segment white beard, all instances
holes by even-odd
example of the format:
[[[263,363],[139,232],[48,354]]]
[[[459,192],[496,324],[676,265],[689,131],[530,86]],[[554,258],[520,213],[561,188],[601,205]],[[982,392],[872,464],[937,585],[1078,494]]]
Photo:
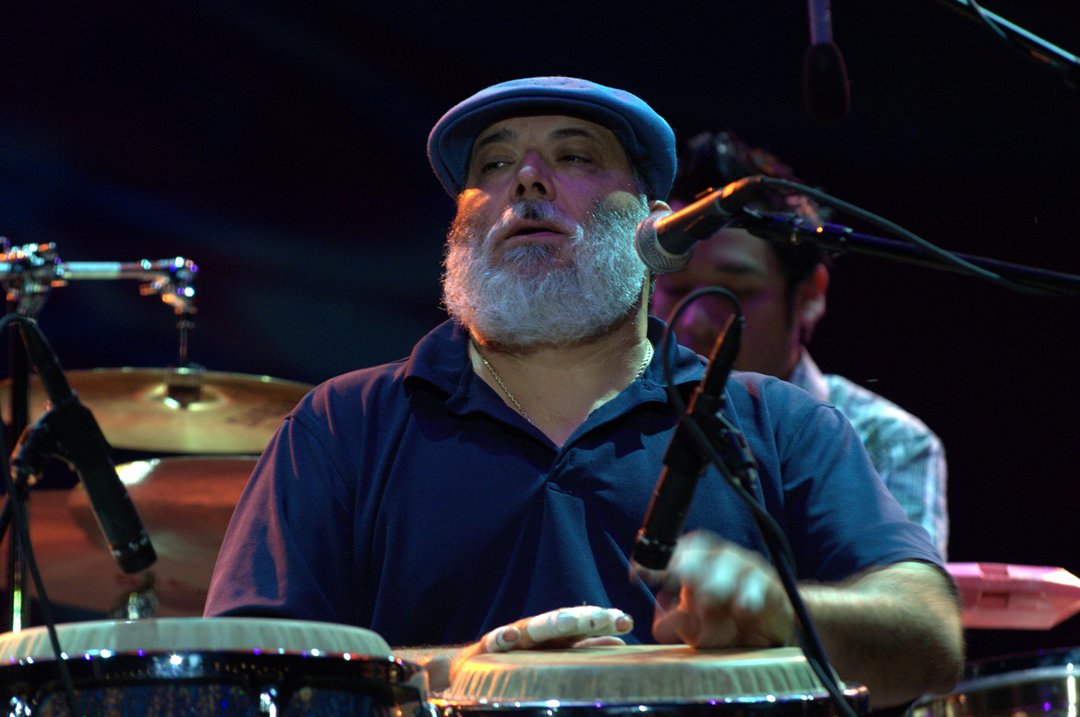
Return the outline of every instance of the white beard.
[[[585,222],[566,245],[524,244],[507,249],[500,261],[492,258],[494,228],[482,235],[472,218],[459,212],[450,231],[443,278],[444,304],[449,313],[470,329],[505,348],[521,350],[538,346],[571,344],[603,335],[629,316],[641,298],[647,270],[635,252],[632,240],[636,226],[649,212],[643,196],[634,205],[623,208],[610,199],[597,201]],[[558,214],[553,206],[544,200],[522,200],[508,207],[504,220],[516,217],[543,221]]]

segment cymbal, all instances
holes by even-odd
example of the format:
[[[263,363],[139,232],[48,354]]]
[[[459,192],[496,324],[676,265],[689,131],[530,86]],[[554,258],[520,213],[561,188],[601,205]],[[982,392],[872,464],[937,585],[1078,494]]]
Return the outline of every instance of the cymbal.
[[[138,574],[124,574],[111,556],[81,483],[71,490],[39,490],[30,492],[31,539],[47,592],[52,602],[110,615],[128,594],[144,588],[151,576],[160,616],[201,616],[215,562],[231,515],[257,459],[252,456],[224,456],[220,457],[172,457],[125,463],[117,468],[158,556],[156,563]]]
[[[111,446],[118,448],[150,452],[204,454],[253,454],[263,450],[283,418],[310,389],[310,385],[266,376],[232,373],[125,367],[67,371],[65,375],[81,402],[91,410]],[[32,421],[44,412],[47,396],[35,375],[30,382],[30,412]],[[8,418],[10,383],[6,381],[0,388],[3,414]]]

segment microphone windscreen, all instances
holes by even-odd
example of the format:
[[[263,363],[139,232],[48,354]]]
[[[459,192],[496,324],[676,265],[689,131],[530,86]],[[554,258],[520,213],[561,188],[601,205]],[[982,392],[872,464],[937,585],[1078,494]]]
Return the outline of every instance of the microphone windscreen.
[[[804,59],[804,98],[808,112],[812,119],[824,123],[838,123],[847,116],[850,106],[849,84],[844,61],[839,49],[834,42],[810,45]]]

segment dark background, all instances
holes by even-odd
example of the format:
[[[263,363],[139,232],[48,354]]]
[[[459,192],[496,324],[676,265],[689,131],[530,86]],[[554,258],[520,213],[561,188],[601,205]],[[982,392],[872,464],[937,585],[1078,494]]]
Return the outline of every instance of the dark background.
[[[541,4],[365,2],[83,2],[42,0],[0,7],[0,232],[15,245],[55,242],[63,261],[129,261],[184,256],[200,265],[192,359],[212,370],[260,374],[313,383],[351,369],[398,358],[441,317],[438,284],[443,236],[454,206],[428,169],[424,152],[427,132],[444,110],[483,86],[522,75],[571,74],[628,89],[649,100],[681,136],[727,127],[781,155],[805,180],[886,217],[947,249],[1080,274],[1080,95],[1056,73],[1024,57],[972,21],[932,0],[835,1],[833,26],[850,74],[851,114],[839,125],[815,124],[802,107],[801,66],[809,30],[803,2],[680,3],[550,2]],[[1080,397],[1078,300],[1032,297],[957,275],[850,255],[836,264],[829,314],[813,343],[819,365],[868,385],[922,417],[946,443],[950,466],[951,560],[1053,565],[1080,573],[1077,403]],[[38,316],[66,369],[175,363],[178,338],[172,310],[128,281],[80,282],[55,290]],[[1080,52],[1080,5],[1071,0],[986,1],[988,8],[1071,52]],[[1049,631],[970,632],[972,657],[1080,643],[1080,617]]]

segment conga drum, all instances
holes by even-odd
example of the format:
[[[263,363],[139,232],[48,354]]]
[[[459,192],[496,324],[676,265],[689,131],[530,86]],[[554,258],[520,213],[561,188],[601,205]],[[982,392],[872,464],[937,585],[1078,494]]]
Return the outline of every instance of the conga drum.
[[[945,695],[928,697],[916,703],[911,710],[912,717],[1035,717],[1075,717],[1078,713],[1078,676],[1080,672],[1080,648],[1062,648],[1033,653],[990,658],[970,662],[966,668],[964,678],[953,691]]]
[[[78,713],[95,717],[251,716],[278,715],[409,717],[431,709],[426,700],[426,674],[416,666],[393,658],[386,642],[374,632],[355,627],[307,621],[242,618],[163,618],[134,621],[100,621],[57,625],[57,633]],[[0,699],[10,715],[67,717],[71,714],[65,682],[45,628],[37,627],[0,636]]]
[[[489,712],[522,712],[550,717],[554,708],[560,713],[590,712],[622,715],[643,712],[685,715],[830,715],[838,712],[798,648],[777,648],[752,651],[698,650],[682,645],[635,645],[482,654],[461,665],[448,689],[430,700],[445,717],[490,717]],[[867,712],[869,697],[865,687],[848,685],[843,694],[858,714]]]

